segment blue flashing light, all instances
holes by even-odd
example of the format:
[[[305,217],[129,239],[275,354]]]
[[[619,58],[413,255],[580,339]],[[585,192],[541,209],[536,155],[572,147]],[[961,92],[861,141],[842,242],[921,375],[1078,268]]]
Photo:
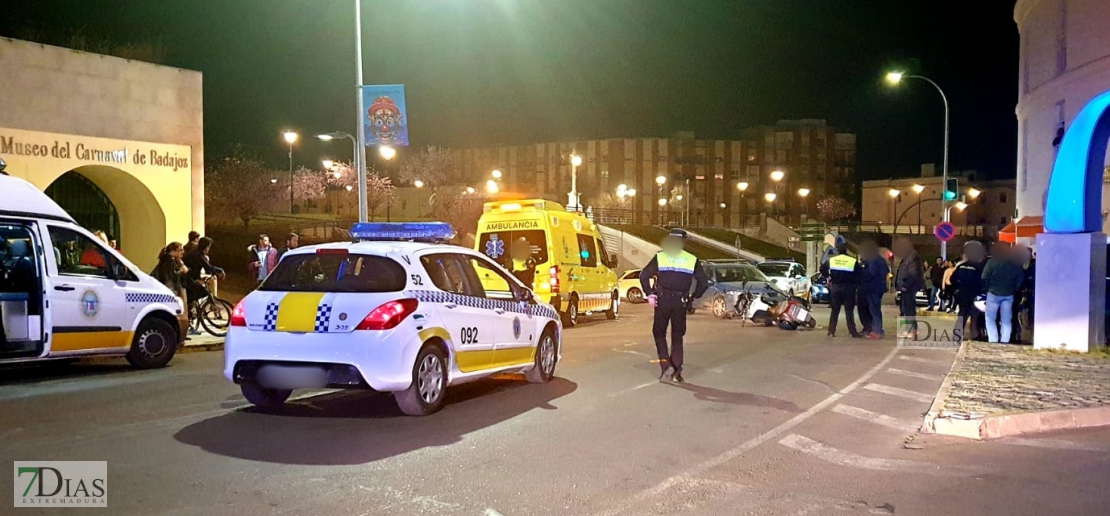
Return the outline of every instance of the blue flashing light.
[[[448,241],[456,236],[456,232],[450,224],[442,222],[430,222],[426,223],[355,223],[350,230],[351,237],[357,241],[413,241],[435,243]]]

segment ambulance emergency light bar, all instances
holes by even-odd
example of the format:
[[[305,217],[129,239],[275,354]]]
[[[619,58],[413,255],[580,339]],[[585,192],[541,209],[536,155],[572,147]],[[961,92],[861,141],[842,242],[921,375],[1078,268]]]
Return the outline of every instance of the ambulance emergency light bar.
[[[442,222],[429,222],[425,223],[357,223],[352,226],[350,234],[355,241],[413,241],[435,243],[448,241],[456,237],[456,232],[450,224]]]
[[[483,206],[483,213],[489,213],[493,211],[509,212],[532,211],[557,210],[560,211],[566,210],[563,206],[553,202],[540,199],[528,199],[526,200],[500,201],[485,202]]]

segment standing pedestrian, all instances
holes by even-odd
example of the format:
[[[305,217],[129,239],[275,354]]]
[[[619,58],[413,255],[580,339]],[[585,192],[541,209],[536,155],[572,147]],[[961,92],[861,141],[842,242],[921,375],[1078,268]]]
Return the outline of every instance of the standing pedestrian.
[[[831,311],[827,336],[835,337],[840,311],[843,306],[845,313],[847,327],[852,338],[859,338],[863,336],[857,331],[854,316],[859,280],[860,264],[856,258],[848,254],[848,247],[846,243],[841,243],[835,249],[836,254],[832,255],[821,267],[821,273],[828,278]]]
[[[890,269],[886,259],[881,256],[877,244],[868,240],[860,246],[862,260],[860,278],[860,290],[864,297],[871,320],[870,329],[866,336],[872,339],[880,339],[885,336],[881,311],[882,299],[887,290],[887,279],[890,273]]]
[[[929,269],[929,291],[928,310],[932,311],[937,307],[940,311],[944,311],[945,307],[941,294],[943,286],[943,278],[945,271],[945,262],[942,258],[938,257],[935,261],[934,265]]]
[[[654,318],[652,330],[661,369],[660,380],[665,380],[669,370],[673,370],[672,379],[680,383],[684,381],[682,376],[683,358],[683,339],[686,329],[686,317],[692,306],[693,300],[704,294],[708,287],[708,278],[694,255],[684,250],[686,231],[674,228],[661,242],[662,251],[656,254],[640,273],[640,281],[643,292],[648,293],[648,302],[654,309]],[[671,331],[671,346],[669,352],[666,337],[668,323]],[[692,295],[691,286],[695,283]]]
[[[1014,298],[1021,288],[1024,278],[1024,271],[1015,261],[1010,251],[1003,242],[997,242],[992,247],[992,258],[987,263],[982,273],[983,288],[987,291],[986,306],[986,325],[989,343],[999,343],[1003,338],[1009,341],[1011,336]]]
[[[291,250],[296,249],[299,245],[299,236],[295,233],[289,233],[286,238],[285,242],[285,246],[278,250],[277,258],[280,262],[281,257],[286,253]]]
[[[263,282],[276,265],[278,260],[277,250],[272,247],[268,235],[261,233],[258,237],[258,243],[248,247],[249,257],[248,270],[250,274],[259,284]]]
[[[184,301],[187,297],[185,291],[188,269],[183,263],[184,251],[183,245],[178,242],[171,242],[159,252],[157,264],[150,275],[162,283]]]
[[[896,240],[893,245],[893,251],[900,261],[895,280],[895,288],[901,295],[899,315],[903,318],[903,326],[899,334],[899,338],[916,338],[917,328],[916,318],[917,314],[916,303],[916,293],[925,289],[925,274],[922,262],[911,241],[904,237]]]
[[[945,267],[942,282],[942,296],[945,307],[945,312],[952,313],[956,312],[955,305],[955,300],[954,296],[955,290],[951,283],[951,277],[956,268],[956,263],[951,260],[945,260]]]
[[[963,341],[966,333],[967,338],[976,339],[982,333],[975,319],[978,311],[974,305],[975,300],[982,292],[982,282],[983,260],[985,256],[985,251],[981,243],[977,241],[969,241],[963,245],[962,259],[955,267],[950,278],[950,282],[954,290],[954,300],[957,310],[957,316],[954,337],[957,342]],[[965,331],[970,318],[971,325],[970,331]]]

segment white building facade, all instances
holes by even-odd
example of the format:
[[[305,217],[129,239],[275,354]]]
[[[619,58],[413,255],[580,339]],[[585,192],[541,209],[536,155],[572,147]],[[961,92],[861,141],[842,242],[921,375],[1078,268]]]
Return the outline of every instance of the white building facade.
[[[1018,120],[1017,193],[1017,219],[1034,218],[1039,227],[1039,217],[1043,216],[1045,194],[1059,145],[1059,137],[1066,132],[1078,112],[1094,97],[1110,89],[1110,0],[1017,0],[1014,16],[1020,36],[1019,100],[1015,111]],[[1107,231],[1107,189],[1104,182],[1104,232]]]

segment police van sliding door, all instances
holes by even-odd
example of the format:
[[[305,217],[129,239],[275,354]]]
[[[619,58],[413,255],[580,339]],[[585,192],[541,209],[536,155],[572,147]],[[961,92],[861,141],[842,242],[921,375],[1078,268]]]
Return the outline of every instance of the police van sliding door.
[[[52,249],[46,253],[54,258],[48,266],[50,276],[51,290],[47,292],[52,319],[50,352],[78,352],[97,349],[127,347],[131,342],[131,314],[126,304],[123,285],[111,278],[111,266],[115,260],[98,241],[70,228],[48,225]]]

